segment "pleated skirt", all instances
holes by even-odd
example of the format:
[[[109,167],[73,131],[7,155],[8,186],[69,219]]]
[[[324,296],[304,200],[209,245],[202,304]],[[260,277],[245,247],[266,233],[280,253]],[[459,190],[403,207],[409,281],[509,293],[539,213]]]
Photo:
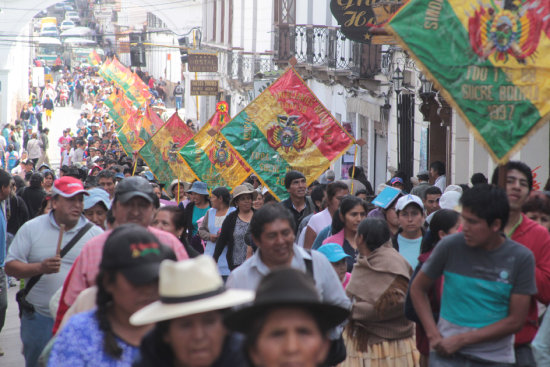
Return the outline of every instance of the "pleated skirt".
[[[358,350],[356,342],[349,337],[348,333],[344,332],[343,336],[347,351],[347,359],[338,366],[341,367],[420,367],[420,354],[417,349],[414,337],[402,339],[384,341],[380,343],[369,345],[366,349]]]

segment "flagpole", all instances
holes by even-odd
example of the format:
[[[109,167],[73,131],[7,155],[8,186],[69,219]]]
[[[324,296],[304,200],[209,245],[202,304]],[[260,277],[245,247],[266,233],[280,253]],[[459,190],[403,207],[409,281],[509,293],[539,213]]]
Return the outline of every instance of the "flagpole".
[[[199,115],[199,96],[197,95],[195,96],[196,100],[196,112],[197,122],[197,126],[200,126]],[[193,30],[193,48],[196,49],[196,41],[195,30]],[[198,80],[198,74],[199,73],[195,72],[195,80]]]
[[[134,153],[134,157],[135,161],[133,170],[132,175],[133,176],[134,176],[137,168],[138,159],[137,158],[137,153],[138,152]]]
[[[355,164],[357,156],[358,150],[358,145],[356,142],[355,147],[354,157],[351,178],[351,185],[350,192],[353,196],[354,181],[355,169],[356,168]]]

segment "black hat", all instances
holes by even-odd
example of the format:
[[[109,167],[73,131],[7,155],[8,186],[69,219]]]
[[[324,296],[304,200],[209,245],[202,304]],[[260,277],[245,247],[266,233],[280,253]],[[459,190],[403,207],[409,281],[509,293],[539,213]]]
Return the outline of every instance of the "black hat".
[[[143,198],[147,200],[152,203],[154,203],[154,191],[153,187],[145,178],[138,176],[133,176],[125,178],[118,183],[115,190],[115,200],[119,201],[124,203],[128,201],[132,198],[138,196]]]
[[[230,330],[246,333],[254,323],[255,320],[265,314],[266,311],[277,307],[299,307],[308,310],[314,317],[324,328],[328,329],[336,326],[343,322],[349,315],[349,310],[338,306],[325,303],[321,301],[313,279],[312,277],[302,271],[291,268],[283,268],[273,270],[261,280],[256,292],[256,296],[252,305],[238,310],[228,315],[225,319],[225,323]]]
[[[173,251],[165,245],[161,244],[157,237],[141,226],[134,224],[125,224],[116,228],[108,237],[103,248],[102,259],[100,265],[100,269],[120,271],[126,278],[130,282],[135,285],[141,285],[150,283],[158,279],[160,266],[161,262],[166,259],[177,261],[176,257]]]
[[[293,180],[298,179],[305,178],[305,177],[301,172],[294,170],[286,173],[285,178],[285,187],[288,189],[290,186]]]

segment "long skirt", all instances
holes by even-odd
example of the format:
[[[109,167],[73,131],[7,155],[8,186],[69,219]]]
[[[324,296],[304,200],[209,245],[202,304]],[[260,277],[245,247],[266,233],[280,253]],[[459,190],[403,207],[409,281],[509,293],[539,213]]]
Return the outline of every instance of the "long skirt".
[[[347,359],[338,366],[343,367],[419,367],[420,354],[417,349],[414,337],[404,338],[406,339],[390,340],[384,341],[380,343],[369,345],[365,348],[357,348],[357,343],[349,337],[348,333],[344,332],[343,336],[347,351]]]

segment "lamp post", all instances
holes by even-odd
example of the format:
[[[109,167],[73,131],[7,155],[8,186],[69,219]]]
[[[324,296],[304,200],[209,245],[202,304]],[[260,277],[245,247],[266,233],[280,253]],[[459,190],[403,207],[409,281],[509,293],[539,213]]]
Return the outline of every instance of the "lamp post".
[[[402,87],[404,78],[403,75],[403,70],[402,72],[398,65],[398,67],[395,70],[392,76],[393,88],[398,96],[401,91]]]
[[[433,94],[433,82],[432,82],[425,77],[425,75],[421,74],[420,79],[421,85],[422,87],[421,94],[429,95]]]

